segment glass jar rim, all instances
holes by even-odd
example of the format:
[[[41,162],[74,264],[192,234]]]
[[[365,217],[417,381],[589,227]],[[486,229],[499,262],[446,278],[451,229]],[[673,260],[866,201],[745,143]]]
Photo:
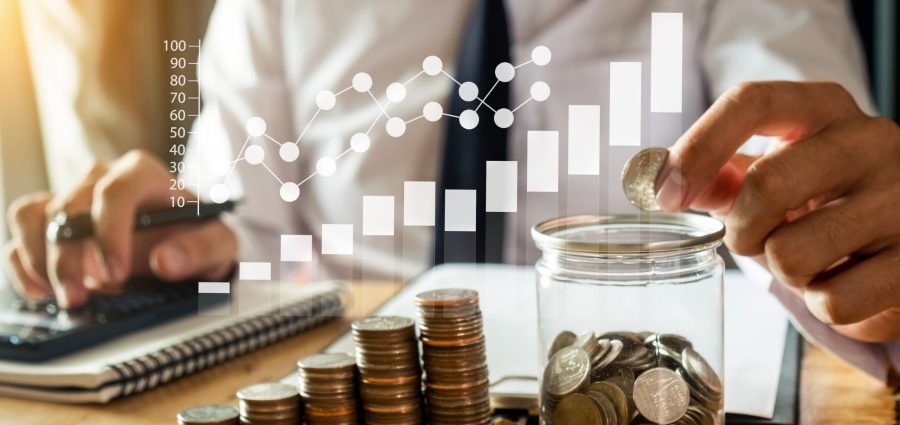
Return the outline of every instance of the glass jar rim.
[[[712,248],[719,245],[725,233],[725,227],[723,223],[713,218],[703,215],[687,213],[676,214],[662,213],[645,213],[625,215],[580,215],[556,218],[540,222],[532,228],[532,236],[537,247],[543,251],[549,249],[566,252],[609,254],[625,254],[668,253]],[[619,242],[575,240],[559,235],[568,231],[603,226],[613,227],[629,225],[645,227],[650,226],[664,226],[684,229],[676,240],[645,241],[623,243]]]

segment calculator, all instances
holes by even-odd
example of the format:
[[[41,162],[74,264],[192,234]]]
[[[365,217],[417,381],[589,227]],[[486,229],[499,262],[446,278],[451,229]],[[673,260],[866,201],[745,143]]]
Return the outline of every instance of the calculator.
[[[0,280],[0,355],[0,359],[33,362],[43,361],[91,347],[124,334],[198,312],[228,301],[228,294],[198,294],[198,281],[171,283],[148,278],[134,280],[125,285],[121,294],[91,294],[86,305],[78,310],[61,310],[54,301],[27,301],[20,298],[10,286]]]

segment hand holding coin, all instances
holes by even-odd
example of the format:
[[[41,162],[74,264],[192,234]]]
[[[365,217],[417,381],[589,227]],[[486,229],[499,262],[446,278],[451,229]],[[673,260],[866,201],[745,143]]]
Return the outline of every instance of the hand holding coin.
[[[744,84],[726,92],[668,151],[641,152],[631,166],[643,164],[625,175],[640,176],[643,183],[624,186],[633,189],[631,200],[640,206],[656,207],[647,192],[652,186],[658,207],[670,213],[691,209],[709,212],[725,221],[728,230],[724,241],[733,252],[754,257],[800,297],[814,315],[843,334],[864,341],[890,341],[900,337],[900,215],[900,129],[892,120],[864,115],[847,91],[835,83],[757,82]],[[758,157],[738,154],[737,150],[753,135],[778,137],[779,146]],[[661,157],[664,165],[656,169]]]

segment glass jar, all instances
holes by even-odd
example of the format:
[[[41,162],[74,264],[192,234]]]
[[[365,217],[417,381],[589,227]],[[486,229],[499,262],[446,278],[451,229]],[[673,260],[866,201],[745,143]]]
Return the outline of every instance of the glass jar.
[[[725,233],[724,224],[712,218],[693,214],[644,214],[615,216],[572,216],[545,221],[532,228],[532,237],[543,255],[536,264],[541,375],[540,413],[542,423],[590,423],[619,424],[635,423],[724,424],[723,359],[723,260],[715,253]],[[606,418],[595,422],[596,415]]]

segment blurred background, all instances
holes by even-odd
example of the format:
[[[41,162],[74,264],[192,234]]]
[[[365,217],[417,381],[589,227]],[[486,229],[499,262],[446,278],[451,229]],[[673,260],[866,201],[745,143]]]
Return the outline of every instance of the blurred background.
[[[193,43],[202,38],[215,0],[0,0],[0,43],[3,47],[0,59],[0,220],[10,201],[23,194],[41,190],[63,190],[95,160],[110,160],[131,149],[142,148],[168,157],[168,59],[163,47],[164,40],[183,39]],[[898,119],[898,49],[900,38],[897,28],[899,3],[895,0],[852,0],[851,4],[867,57],[871,89],[881,114]],[[5,226],[1,226],[0,239],[5,240]]]

